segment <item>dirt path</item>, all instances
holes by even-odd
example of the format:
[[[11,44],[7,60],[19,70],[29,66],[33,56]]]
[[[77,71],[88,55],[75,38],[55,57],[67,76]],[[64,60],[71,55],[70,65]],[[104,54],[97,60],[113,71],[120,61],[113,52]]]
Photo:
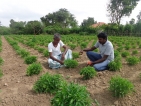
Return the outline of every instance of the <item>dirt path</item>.
[[[37,80],[38,76],[35,76],[29,77],[25,75],[26,73],[27,66],[28,65],[24,64],[24,60],[17,55],[16,53],[8,43],[5,39],[6,38],[2,37],[2,51],[0,54],[4,61],[4,63],[2,66],[2,70],[4,75],[0,81],[0,90],[1,88],[0,97],[0,106],[50,106],[50,98],[52,98],[48,95],[42,94],[35,94],[32,90],[33,85],[36,80]]]

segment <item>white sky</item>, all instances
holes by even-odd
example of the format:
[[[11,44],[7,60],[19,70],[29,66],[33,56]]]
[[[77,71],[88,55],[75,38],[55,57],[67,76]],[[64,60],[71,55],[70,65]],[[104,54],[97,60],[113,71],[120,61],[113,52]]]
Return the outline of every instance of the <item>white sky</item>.
[[[10,20],[13,19],[16,21],[28,21],[39,20],[40,22],[40,18],[48,14],[48,13],[52,13],[57,11],[61,8],[66,8],[70,13],[74,15],[76,20],[78,21],[79,25],[83,22],[84,19],[88,19],[88,17],[93,17],[95,21],[99,22],[103,22],[108,23],[109,21],[107,15],[107,5],[109,0],[0,0],[0,20],[3,26],[9,26]],[[136,8],[132,11],[132,14],[128,17],[122,19],[121,23],[124,24],[132,18],[134,18],[136,21],[136,17],[139,13],[140,10],[141,12],[141,1],[140,1]]]

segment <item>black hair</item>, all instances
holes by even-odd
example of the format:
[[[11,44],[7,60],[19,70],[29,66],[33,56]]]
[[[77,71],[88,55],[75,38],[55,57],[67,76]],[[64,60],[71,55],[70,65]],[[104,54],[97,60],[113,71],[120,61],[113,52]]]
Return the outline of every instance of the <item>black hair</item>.
[[[107,34],[106,34],[103,32],[100,33],[96,36],[99,38],[107,39]]]

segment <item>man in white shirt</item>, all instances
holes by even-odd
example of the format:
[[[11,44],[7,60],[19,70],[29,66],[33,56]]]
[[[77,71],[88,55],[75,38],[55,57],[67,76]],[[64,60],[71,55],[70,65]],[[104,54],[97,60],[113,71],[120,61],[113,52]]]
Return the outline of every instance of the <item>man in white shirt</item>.
[[[106,34],[102,32],[103,33],[99,33],[98,36],[97,34],[98,40],[94,46],[90,48],[88,48],[82,49],[84,50],[80,52],[81,55],[83,52],[84,51],[86,52],[87,56],[90,60],[89,65],[93,66],[97,71],[102,71],[108,68],[109,67],[107,67],[110,62],[114,60],[114,49],[112,43],[107,39],[107,35]],[[93,52],[94,49],[96,49],[99,48],[99,51],[100,53]]]
[[[49,67],[53,69],[54,68],[59,68],[63,66],[64,64],[64,60],[68,59],[72,59],[72,51],[69,49],[67,47],[61,40],[60,38],[60,34],[56,33],[57,34],[54,34],[53,42],[50,42],[48,45],[49,57],[51,58],[48,59]],[[62,54],[61,50],[61,46],[62,47],[64,48],[64,52]]]

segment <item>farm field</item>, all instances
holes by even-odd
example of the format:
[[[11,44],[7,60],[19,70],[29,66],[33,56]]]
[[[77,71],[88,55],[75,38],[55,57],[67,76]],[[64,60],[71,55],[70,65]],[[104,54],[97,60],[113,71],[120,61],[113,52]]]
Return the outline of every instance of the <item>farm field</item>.
[[[78,66],[74,68],[65,68],[65,67],[57,69],[50,69],[47,63],[48,55],[44,53],[47,49],[47,44],[52,41],[52,36],[48,35],[34,36],[33,35],[25,36],[18,36],[0,36],[1,46],[0,56],[3,60],[3,64],[0,65],[0,69],[2,70],[3,75],[0,79],[0,106],[51,106],[50,102],[54,95],[47,93],[43,93],[39,94],[34,92],[32,88],[35,82],[39,79],[41,75],[45,74],[47,72],[51,74],[58,74],[62,75],[64,79],[68,82],[73,82],[86,87],[87,90],[90,94],[90,96],[93,101],[91,106],[141,106],[141,75],[140,77],[141,69],[141,61],[134,65],[130,65],[126,59],[129,57],[136,57],[141,60],[141,37],[132,37],[124,36],[126,37],[109,36],[109,40],[113,43],[115,52],[120,54],[122,66],[119,70],[115,71],[111,71],[107,70],[105,71],[97,72],[97,75],[92,78],[88,80],[84,80],[80,74],[80,70],[85,67],[88,60],[85,53],[74,59],[78,61]],[[111,78],[116,75],[120,75],[122,77],[127,79],[132,82],[134,86],[135,92],[129,94],[124,97],[118,98],[113,96],[112,92],[108,90],[109,86],[109,82]],[[87,36],[70,35],[66,36],[62,36],[62,40],[71,50],[72,48],[73,53],[78,53],[81,49],[86,47],[90,47],[95,44],[97,40],[97,36]],[[42,71],[37,75],[27,76],[26,71],[29,65],[25,63],[23,58],[19,55],[9,42],[16,42],[17,45],[28,52],[32,55],[37,57],[37,61],[42,65]]]

